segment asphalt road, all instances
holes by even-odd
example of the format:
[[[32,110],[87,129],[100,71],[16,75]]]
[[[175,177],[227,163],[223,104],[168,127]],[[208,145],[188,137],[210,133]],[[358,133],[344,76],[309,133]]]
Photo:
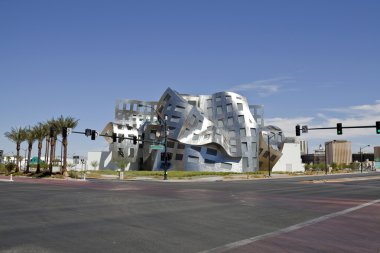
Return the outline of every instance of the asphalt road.
[[[188,182],[125,181],[110,180],[94,181],[71,181],[16,178],[14,182],[0,181],[0,252],[201,252],[346,252],[380,252],[380,173],[331,176],[274,179],[266,179],[246,181]]]

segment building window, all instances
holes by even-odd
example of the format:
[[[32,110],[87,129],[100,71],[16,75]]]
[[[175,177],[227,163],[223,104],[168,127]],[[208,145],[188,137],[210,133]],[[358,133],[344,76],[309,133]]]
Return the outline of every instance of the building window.
[[[224,169],[228,169],[228,170],[232,169],[232,164],[228,163],[221,163],[221,168]]]
[[[212,106],[212,99],[207,99],[206,102],[207,106],[210,107]]]
[[[196,151],[201,152],[201,147],[200,146],[196,146],[192,145],[191,148],[192,149]]]
[[[173,115],[171,118],[170,122],[177,123],[179,123],[180,119],[180,117],[176,116]]]
[[[240,112],[241,111],[243,110],[243,104],[241,103],[237,103],[237,108]]]
[[[245,128],[241,128],[240,131],[240,136],[242,137],[246,137],[246,129]]]
[[[185,108],[186,107],[179,106],[177,105],[175,109],[175,111],[182,113],[184,112]]]
[[[217,114],[221,114],[224,112],[222,110],[222,106],[217,106]]]
[[[206,154],[212,155],[215,156],[217,155],[217,150],[209,148],[207,148]]]
[[[192,140],[199,140],[199,134],[194,134]]]
[[[237,151],[236,147],[231,147],[230,150],[231,153],[236,153]]]
[[[205,163],[210,164],[215,164],[215,161],[207,159],[205,159]]]
[[[177,145],[177,149],[184,149],[185,148],[185,144],[181,143],[178,143]]]
[[[189,104],[193,106],[196,106],[196,101],[188,101]]]
[[[232,104],[227,104],[226,106],[227,112],[232,112],[233,108],[232,110]]]
[[[188,156],[188,162],[191,163],[199,163],[199,157],[193,156]]]
[[[223,127],[223,119],[219,119],[218,122],[218,127]]]
[[[175,159],[176,160],[182,160],[183,158],[183,154],[176,154]]]
[[[243,157],[242,165],[243,169],[247,169],[249,166],[248,157]]]
[[[239,115],[238,118],[239,125],[240,123],[241,125],[244,124],[245,121],[244,116],[245,115]]]
[[[174,148],[174,145],[175,143],[171,141],[168,141],[167,143],[167,147],[170,148]]]
[[[235,139],[230,139],[230,145],[236,145],[237,143]]]
[[[276,159],[276,155],[271,155],[270,160],[273,161]]]
[[[250,128],[250,132],[252,137],[256,137],[256,129],[254,128]]]
[[[215,98],[216,103],[217,102],[220,102],[221,101],[221,97],[219,96]]]
[[[268,158],[269,154],[268,150],[267,152],[266,150],[263,156],[264,158]]]
[[[256,158],[256,150],[257,152],[256,142],[252,142],[251,144],[251,148],[252,152],[255,156]]]
[[[233,126],[233,117],[228,117],[227,121],[227,125],[229,126]]]
[[[242,152],[247,152],[248,150],[247,146],[247,142],[242,142],[242,147],[241,145],[242,149]]]

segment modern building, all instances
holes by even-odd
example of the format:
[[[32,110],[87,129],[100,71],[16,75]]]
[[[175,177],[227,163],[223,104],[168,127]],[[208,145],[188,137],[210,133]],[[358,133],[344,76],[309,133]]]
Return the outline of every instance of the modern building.
[[[169,170],[250,172],[251,171],[266,170],[270,165],[271,169],[280,158],[285,138],[279,128],[274,126],[264,126],[263,111],[263,106],[249,105],[246,98],[233,92],[221,92],[210,95],[196,95],[180,94],[168,87],[158,102],[150,102],[135,100],[118,100],[115,110],[115,120],[107,124],[101,134],[107,135],[106,140],[109,144],[109,151],[95,153],[89,154],[88,163],[93,159],[99,159],[99,168],[116,168],[119,161],[123,160],[128,163],[127,170],[160,170],[164,167],[165,153],[169,158]],[[136,136],[138,141],[134,144],[133,137]]]
[[[351,143],[350,141],[342,140],[334,140],[325,143],[326,155],[326,159],[328,164],[333,164],[331,163],[340,164],[347,164],[347,165],[352,163],[352,156]]]

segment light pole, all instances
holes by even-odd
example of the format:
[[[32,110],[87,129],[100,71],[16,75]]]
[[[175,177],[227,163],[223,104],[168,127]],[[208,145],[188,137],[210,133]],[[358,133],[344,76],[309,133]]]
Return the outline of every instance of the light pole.
[[[362,151],[365,147],[366,148],[370,146],[369,144],[363,147],[360,147],[360,160],[361,174],[363,172],[363,168],[362,161],[363,160],[362,157]]]

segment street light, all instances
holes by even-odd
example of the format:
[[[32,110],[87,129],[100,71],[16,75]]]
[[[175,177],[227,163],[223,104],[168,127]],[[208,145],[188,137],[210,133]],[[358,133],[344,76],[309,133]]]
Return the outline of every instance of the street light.
[[[363,168],[362,161],[363,160],[362,157],[362,151],[365,147],[366,148],[370,146],[369,144],[363,147],[360,147],[360,160],[361,174],[363,172]]]
[[[165,115],[164,119],[161,117],[157,110],[157,109],[150,105],[146,105],[140,104],[137,106],[141,107],[145,107],[153,109],[157,115],[157,118],[161,126],[164,125],[164,176],[163,180],[167,180],[168,178],[168,174],[167,172],[168,168],[168,164],[167,145],[167,116]]]

